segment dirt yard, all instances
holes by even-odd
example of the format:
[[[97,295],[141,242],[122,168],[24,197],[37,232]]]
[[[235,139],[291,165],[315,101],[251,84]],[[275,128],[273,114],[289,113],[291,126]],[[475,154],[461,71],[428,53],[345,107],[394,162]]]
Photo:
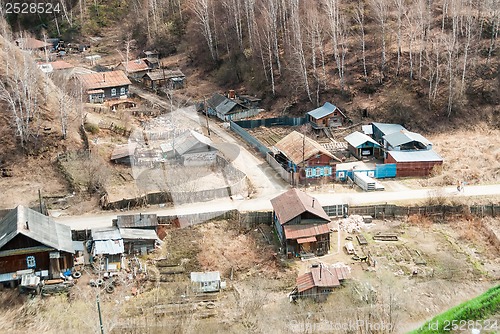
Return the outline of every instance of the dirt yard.
[[[344,231],[332,232],[332,249],[330,254],[320,258],[306,261],[283,259],[276,255],[276,246],[270,226],[262,225],[255,229],[241,228],[237,221],[225,221],[211,222],[183,229],[173,229],[168,232],[163,249],[146,259],[148,275],[140,282],[131,281],[126,273],[122,283],[113,294],[101,293],[101,308],[106,332],[113,333],[240,333],[245,332],[304,333],[303,326],[311,328],[325,328],[326,332],[345,333],[349,331],[330,326],[351,321],[373,319],[394,326],[394,333],[403,333],[416,327],[432,316],[483,292],[500,278],[499,249],[485,231],[483,224],[500,230],[500,219],[485,220],[461,218],[452,222],[437,224],[423,217],[414,216],[404,220],[378,220],[361,231],[369,243],[362,248],[353,240],[357,254],[371,253],[378,263],[373,268],[352,258],[342,248],[349,234]],[[97,290],[86,284],[93,275],[85,272],[69,298],[63,295],[40,299],[19,298],[16,291],[8,290],[0,291],[0,330],[7,330],[11,333],[20,333],[29,328],[36,328],[39,333],[51,333],[72,330],[90,332],[98,330],[98,318],[95,301]],[[317,304],[307,300],[299,300],[298,304],[290,303],[287,295],[293,289],[297,275],[303,273],[310,264],[319,261],[327,264],[341,262],[350,266],[352,279],[346,281],[342,288],[334,290],[326,302]],[[218,270],[228,287],[216,294],[194,295],[190,288],[189,272]],[[399,241],[373,241],[372,236],[380,232],[397,234]],[[56,316],[64,311],[65,316],[56,321]]]

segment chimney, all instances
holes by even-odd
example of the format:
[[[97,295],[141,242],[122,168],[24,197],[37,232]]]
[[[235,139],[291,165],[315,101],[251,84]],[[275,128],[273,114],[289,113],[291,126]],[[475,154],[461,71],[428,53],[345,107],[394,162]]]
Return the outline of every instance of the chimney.
[[[28,221],[26,221],[25,226],[26,230],[29,230],[29,225]]]

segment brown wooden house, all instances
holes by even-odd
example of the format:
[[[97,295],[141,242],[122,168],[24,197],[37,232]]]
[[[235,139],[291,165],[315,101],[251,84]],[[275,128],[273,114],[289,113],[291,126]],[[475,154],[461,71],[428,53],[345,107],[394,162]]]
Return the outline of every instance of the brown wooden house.
[[[88,102],[93,103],[102,103],[105,101],[115,99],[127,99],[129,92],[129,87],[131,83],[123,71],[109,71],[111,72],[106,72],[83,74],[77,75],[84,89],[88,95]]]
[[[142,78],[145,74],[149,72],[150,68],[148,64],[142,59],[135,59],[137,60],[132,60],[121,62],[115,67],[115,70],[119,70],[124,71],[127,75],[129,77],[138,80]]]
[[[294,172],[296,176],[293,176],[297,182],[299,176],[307,180],[334,179],[336,170],[336,166],[341,160],[335,156],[315,141],[297,131],[293,131],[274,145],[278,152],[275,155],[276,160],[282,162],[282,166],[288,171]]]
[[[347,119],[346,115],[336,106],[328,102],[327,101],[324,105],[311,111],[307,113],[307,115],[309,122],[314,129],[319,129],[331,127],[341,127],[346,123]]]
[[[313,253],[319,255],[328,253],[330,246],[330,232],[328,224],[331,221],[329,217],[316,199],[297,189],[294,188],[272,199],[271,203],[273,207],[273,219],[274,225],[281,243],[286,254],[297,256],[304,253]]]
[[[43,278],[52,278],[59,277],[60,273],[73,267],[73,257],[74,251],[71,236],[71,230],[69,226],[57,223],[50,218],[40,213],[20,205],[8,213],[0,222],[0,282],[15,284],[23,274],[34,274]]]

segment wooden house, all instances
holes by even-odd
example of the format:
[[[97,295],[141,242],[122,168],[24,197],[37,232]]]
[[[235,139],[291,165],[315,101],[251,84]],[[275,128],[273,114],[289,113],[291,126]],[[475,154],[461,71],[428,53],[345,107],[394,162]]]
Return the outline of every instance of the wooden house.
[[[294,188],[272,199],[271,203],[273,207],[273,222],[285,254],[297,256],[304,253],[313,253],[319,255],[328,253],[330,248],[330,230],[328,225],[330,221],[329,217],[316,199],[297,189]]]
[[[191,282],[193,291],[196,293],[219,292],[221,288],[221,281],[220,274],[217,270],[213,272],[191,272],[190,277],[191,275]]]
[[[110,159],[113,162],[119,164],[123,164],[131,166],[131,165],[135,164],[136,159],[135,157],[137,149],[137,143],[128,143],[130,144],[119,145],[115,146]]]
[[[435,167],[443,164],[443,158],[437,154],[434,150],[420,150],[418,151],[388,151],[387,156],[384,162],[387,164],[394,163],[396,164],[396,177],[422,177],[429,176]]]
[[[127,254],[137,254],[146,255],[155,249],[156,244],[160,242],[158,236],[154,230],[147,229],[129,228],[119,228],[119,232],[123,240],[124,248],[124,252]]]
[[[286,170],[296,173],[307,180],[330,179],[334,178],[336,165],[341,160],[335,156],[315,141],[296,131],[294,131],[276,143],[274,147],[277,151],[275,155],[277,161],[282,161],[282,164]]]
[[[92,261],[100,260],[101,271],[111,272],[119,270],[122,264],[122,255],[124,252],[124,243],[118,228],[114,227],[108,227],[104,228],[99,228],[91,229],[92,245]]]
[[[358,159],[362,159],[366,157],[383,157],[382,149],[380,144],[370,137],[360,132],[356,131],[348,135],[344,139],[348,144],[348,149],[350,153]]]
[[[196,166],[211,165],[215,163],[218,150],[214,146],[211,140],[203,135],[193,130],[183,132],[173,143],[173,148],[175,155],[181,159],[184,166]]]
[[[150,68],[148,64],[142,59],[135,59],[137,60],[133,60],[122,62],[121,62],[113,69],[118,70],[120,70],[126,73],[128,77],[138,80],[142,78],[144,75],[150,71]]]
[[[336,288],[340,287],[342,282],[350,277],[350,268],[344,265],[328,266],[321,264],[316,264],[311,267],[309,272],[299,276],[296,281],[296,286],[290,295],[292,299],[303,298],[312,298],[318,301],[324,301],[331,292]]]
[[[229,98],[220,94],[214,94],[207,102],[207,110],[210,115],[216,115],[220,119],[224,121],[237,120],[244,118],[251,116],[248,114],[249,108],[242,104],[238,100]]]
[[[58,278],[60,273],[72,268],[74,251],[71,236],[71,230],[69,226],[57,223],[49,217],[21,205],[10,211],[0,222],[0,282],[15,284],[23,274],[34,274],[42,278]]]
[[[185,84],[185,75],[179,70],[170,70],[160,69],[155,71],[149,72],[142,76],[142,83],[147,87],[151,89],[156,90],[162,87],[173,90],[183,88]]]
[[[118,99],[127,99],[129,92],[129,87],[131,83],[123,71],[112,71],[108,72],[104,72],[84,74],[80,74],[77,76],[88,96],[88,102],[93,103],[102,103],[107,100]]]
[[[321,129],[327,127],[341,127],[346,123],[347,119],[346,115],[336,106],[328,102],[327,101],[324,105],[311,111],[307,113],[307,117],[309,122],[314,129]]]

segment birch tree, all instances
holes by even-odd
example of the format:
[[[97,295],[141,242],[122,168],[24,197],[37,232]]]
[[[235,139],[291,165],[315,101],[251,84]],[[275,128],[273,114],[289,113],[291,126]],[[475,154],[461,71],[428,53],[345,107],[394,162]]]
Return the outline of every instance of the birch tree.
[[[381,52],[380,73],[380,77],[379,79],[381,83],[385,77],[385,73],[387,60],[386,51],[386,35],[388,16],[388,6],[386,0],[371,0],[371,5],[376,21],[380,24],[381,42]]]
[[[360,39],[361,45],[363,67],[364,79],[366,83],[368,81],[368,77],[366,63],[366,53],[365,30],[365,8],[364,1],[360,0],[355,8],[353,17],[358,26],[358,34]]]
[[[198,23],[201,27],[202,34],[206,41],[211,57],[214,61],[218,58],[216,53],[216,49],[210,19],[209,0],[194,0],[191,8],[195,15],[198,20]]]

